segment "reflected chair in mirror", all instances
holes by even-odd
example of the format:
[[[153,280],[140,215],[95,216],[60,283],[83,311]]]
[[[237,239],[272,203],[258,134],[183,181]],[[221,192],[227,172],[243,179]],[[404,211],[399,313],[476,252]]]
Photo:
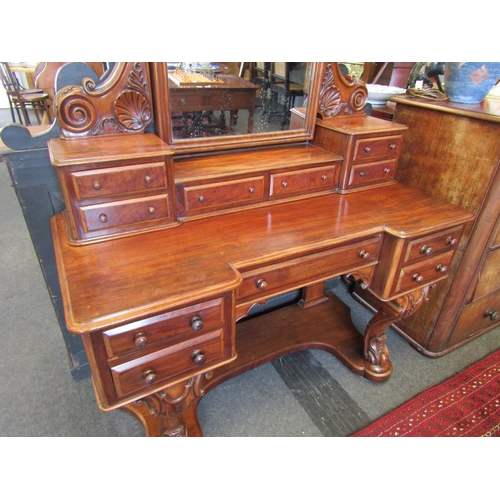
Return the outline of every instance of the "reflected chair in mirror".
[[[296,78],[292,78],[292,65],[297,63],[281,62],[271,63],[270,76],[270,92],[271,96],[270,111],[266,114],[269,121],[275,116],[281,117],[281,129],[283,130],[290,121],[291,109],[295,106],[296,98],[305,96],[304,85],[304,75]]]
[[[0,74],[3,86],[7,94],[13,122],[16,123],[16,114],[20,123],[26,126],[31,126],[30,110],[33,112],[39,125],[43,122],[44,118],[50,123],[50,115],[48,103],[48,95],[40,89],[26,89],[21,86],[16,76],[11,70],[9,63],[3,61],[0,65]]]

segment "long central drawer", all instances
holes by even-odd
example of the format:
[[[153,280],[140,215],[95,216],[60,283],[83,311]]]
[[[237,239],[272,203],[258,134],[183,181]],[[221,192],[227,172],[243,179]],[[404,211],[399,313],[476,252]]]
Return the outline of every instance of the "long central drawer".
[[[355,269],[375,264],[378,260],[381,238],[380,234],[372,238],[332,249],[274,264],[241,271],[243,281],[237,291],[237,299],[240,303],[285,292],[315,282],[319,282]]]

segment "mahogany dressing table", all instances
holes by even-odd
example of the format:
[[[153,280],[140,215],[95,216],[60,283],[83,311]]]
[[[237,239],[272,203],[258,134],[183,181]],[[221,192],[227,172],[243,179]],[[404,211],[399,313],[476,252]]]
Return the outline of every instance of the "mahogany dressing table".
[[[445,279],[464,229],[474,218],[469,212],[394,181],[394,174],[406,127],[363,115],[366,86],[340,74],[335,63],[317,63],[310,98],[320,116],[321,135],[314,137],[315,111],[305,130],[290,131],[285,140],[271,135],[254,140],[229,137],[218,149],[214,142],[199,140],[193,146],[172,144],[170,122],[162,109],[169,109],[165,70],[160,64],[118,63],[104,87],[96,90],[85,86],[61,89],[55,98],[62,137],[49,141],[49,150],[65,199],[66,211],[52,218],[52,231],[68,330],[82,337],[92,373],[98,404],[102,410],[122,409],[139,418],[149,436],[202,436],[196,413],[198,401],[208,391],[228,379],[285,354],[310,347],[329,351],[353,372],[376,383],[390,378],[392,366],[384,332],[391,324],[425,306],[431,287]],[[348,307],[323,289],[325,281],[339,275],[360,283],[380,304],[363,335],[352,325]],[[252,308],[282,293],[302,289],[300,302],[252,318]],[[70,118],[73,102],[84,102],[92,111],[84,128]],[[156,134],[143,132],[152,119],[151,105],[154,101]]]

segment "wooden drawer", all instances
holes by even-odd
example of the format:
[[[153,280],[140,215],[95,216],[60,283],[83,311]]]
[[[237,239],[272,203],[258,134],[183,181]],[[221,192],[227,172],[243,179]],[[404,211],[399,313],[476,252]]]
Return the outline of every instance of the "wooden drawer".
[[[353,166],[351,170],[347,188],[348,187],[353,187],[380,182],[392,181],[394,178],[397,166],[397,160],[389,160],[391,161],[386,161],[374,163],[367,163]]]
[[[500,248],[488,253],[484,264],[481,270],[477,287],[474,296],[474,300],[488,294],[500,288]]]
[[[353,155],[353,162],[363,161],[391,156],[398,157],[403,140],[403,135],[394,135],[392,136],[365,138],[359,138],[355,140]]]
[[[454,252],[450,251],[449,252],[429,258],[425,260],[409,266],[401,268],[397,280],[395,284],[394,293],[399,293],[408,291],[419,286],[424,286],[445,278],[448,274],[449,266],[451,262]]]
[[[110,367],[117,395],[120,398],[157,385],[167,383],[170,379],[189,376],[206,370],[213,364],[223,360],[224,354],[224,339],[223,330],[221,329],[163,348],[147,355]]]
[[[157,196],[117,201],[117,202],[92,205],[79,208],[81,219],[86,231],[96,231],[119,226],[166,218],[170,216],[169,210],[168,197],[164,195]]]
[[[286,196],[292,194],[296,194],[303,191],[330,190],[334,187],[336,165],[329,165],[327,166],[271,174],[270,191],[270,196]]]
[[[165,189],[167,186],[167,181],[165,163],[164,162],[153,163],[115,168],[106,168],[72,172],[71,176],[77,199],[82,200],[106,197],[148,191],[156,189]]]
[[[248,300],[261,297],[270,296],[333,277],[343,273],[374,264],[377,262],[380,247],[381,237],[377,236],[368,240],[356,243],[279,263],[255,269],[247,270],[242,272],[243,281],[237,291],[237,299],[243,299]]]
[[[176,310],[167,313],[103,332],[104,342],[108,358],[112,358],[149,348],[166,341],[173,341],[177,339],[202,333],[223,327],[224,317],[223,299],[218,298],[207,302]]]
[[[419,261],[428,257],[442,253],[456,248],[460,240],[464,226],[462,226],[455,228],[423,237],[423,238],[412,240],[408,245],[403,259],[405,263],[409,263]]]
[[[182,187],[182,194],[186,213],[207,209],[222,208],[226,206],[242,203],[255,202],[263,201],[265,181],[264,176],[257,176],[249,178],[194,186]]]
[[[492,293],[472,302],[464,307],[462,311],[450,341],[450,346],[484,330],[490,329],[500,325],[500,289]]]

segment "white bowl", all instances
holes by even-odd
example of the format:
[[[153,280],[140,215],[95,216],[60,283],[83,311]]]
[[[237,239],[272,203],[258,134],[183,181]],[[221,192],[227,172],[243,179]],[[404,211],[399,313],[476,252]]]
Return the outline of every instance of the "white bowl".
[[[397,95],[405,93],[406,89],[401,88],[392,86],[388,86],[373,84],[367,84],[368,96],[367,102],[373,105],[385,105],[389,99]]]

